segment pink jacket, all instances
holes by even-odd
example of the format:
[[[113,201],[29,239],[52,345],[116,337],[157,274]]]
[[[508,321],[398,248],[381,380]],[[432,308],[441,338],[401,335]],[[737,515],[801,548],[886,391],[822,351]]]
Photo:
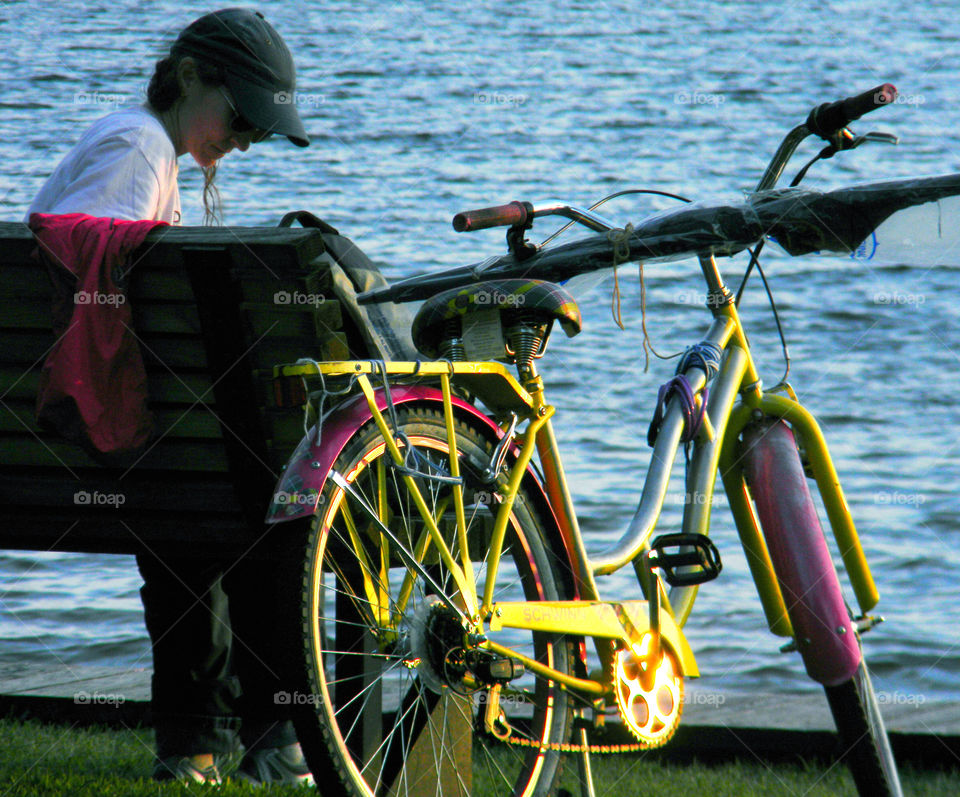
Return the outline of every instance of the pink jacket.
[[[145,446],[153,430],[153,418],[147,407],[147,391],[144,365],[132,324],[130,307],[126,294],[126,275],[136,263],[128,263],[129,256],[142,244],[149,230],[166,222],[117,220],[76,213],[63,215],[31,214],[29,225],[39,244],[38,251],[54,283],[53,328],[56,340],[43,365],[37,402],[37,421],[56,430],[62,435],[104,454],[128,454]]]

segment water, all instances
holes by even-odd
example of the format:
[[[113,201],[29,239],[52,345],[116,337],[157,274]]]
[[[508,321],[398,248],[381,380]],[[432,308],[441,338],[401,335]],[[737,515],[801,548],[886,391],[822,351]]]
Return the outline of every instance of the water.
[[[623,187],[648,187],[705,199],[737,199],[754,184],[782,132],[803,119],[808,107],[891,81],[902,91],[899,103],[854,126],[899,133],[901,147],[865,147],[814,168],[806,184],[821,187],[960,171],[960,109],[956,104],[958,23],[953,2],[927,2],[921,8],[889,0],[782,3],[728,2],[633,4],[625,2],[495,3],[484,0],[459,8],[440,2],[259,3],[299,61],[301,111],[314,144],[304,152],[276,139],[225,161],[220,176],[228,224],[272,225],[289,209],[310,209],[352,237],[394,278],[477,260],[502,249],[502,231],[456,236],[449,223],[455,211],[519,199],[558,197],[582,206]],[[955,504],[960,488],[955,377],[958,362],[957,257],[937,268],[883,267],[832,257],[793,260],[773,251],[766,262],[794,357],[790,379],[824,427],[881,592],[882,624],[866,640],[879,690],[891,695],[953,697],[960,685],[954,576],[960,562]],[[138,102],[160,49],[194,16],[173,2],[5,3],[0,8],[3,142],[0,147],[0,210],[3,219],[19,219],[44,178],[89,123],[118,104]],[[655,360],[644,374],[636,268],[621,270],[625,332],[610,320],[610,282],[583,299],[585,331],[572,341],[556,335],[543,368],[559,413],[556,427],[589,548],[596,552],[619,536],[638,498],[648,451],[644,441],[657,386],[671,375],[673,365]],[[0,663],[149,665],[134,562],[130,557],[0,553]],[[767,633],[724,501],[717,500],[714,534],[726,561],[722,578],[703,588],[688,629],[708,689],[808,689],[798,659],[777,654],[778,641]],[[671,353],[696,340],[706,325],[695,263],[651,265],[646,272],[648,330],[658,350]],[[782,370],[775,328],[758,282],[744,300],[744,314],[769,385]],[[199,172],[186,156],[181,167],[185,224],[201,222]],[[606,211],[622,223],[673,205],[667,198],[613,201]],[[619,574],[600,584],[607,594],[623,597],[636,592],[631,576]],[[662,527],[674,528],[683,506],[675,478]],[[732,279],[745,265],[737,259],[725,267]]]

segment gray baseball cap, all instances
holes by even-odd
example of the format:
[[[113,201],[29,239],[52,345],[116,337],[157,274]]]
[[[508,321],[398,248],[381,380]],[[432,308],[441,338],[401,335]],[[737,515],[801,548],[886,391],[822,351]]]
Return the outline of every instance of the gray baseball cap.
[[[259,129],[287,136],[296,146],[309,146],[309,140],[297,110],[295,88],[295,67],[290,51],[280,36],[259,12],[238,8],[230,8],[210,13],[200,17],[183,30],[171,48],[171,53],[191,55],[223,67],[227,86],[243,117]]]

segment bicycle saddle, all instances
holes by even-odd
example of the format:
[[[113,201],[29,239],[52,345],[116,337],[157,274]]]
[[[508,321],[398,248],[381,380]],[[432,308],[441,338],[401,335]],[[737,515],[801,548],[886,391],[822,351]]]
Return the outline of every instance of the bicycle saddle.
[[[501,279],[486,281],[442,292],[425,301],[416,315],[412,327],[413,342],[419,351],[431,358],[465,359],[461,339],[471,316],[497,309],[505,333],[516,325],[544,327],[542,336],[544,345],[554,320],[558,321],[569,338],[580,332],[582,321],[580,310],[571,295],[559,285],[547,281],[524,279]],[[501,356],[511,356],[509,349]]]

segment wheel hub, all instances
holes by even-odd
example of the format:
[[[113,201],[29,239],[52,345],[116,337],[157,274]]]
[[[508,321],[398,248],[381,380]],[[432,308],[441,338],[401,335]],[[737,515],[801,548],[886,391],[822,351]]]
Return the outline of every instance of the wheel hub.
[[[461,680],[464,670],[464,630],[458,617],[436,596],[428,596],[417,608],[408,622],[409,653],[405,659],[409,666],[416,668],[421,679],[428,688],[439,694],[443,686],[448,686]]]
[[[407,667],[417,670],[424,684],[438,694],[445,685],[461,693],[496,685],[504,685],[522,676],[525,670],[521,663],[479,648],[468,642],[469,636],[463,627],[460,618],[435,596],[428,596],[415,611],[401,633],[401,638],[406,640],[403,658]]]

